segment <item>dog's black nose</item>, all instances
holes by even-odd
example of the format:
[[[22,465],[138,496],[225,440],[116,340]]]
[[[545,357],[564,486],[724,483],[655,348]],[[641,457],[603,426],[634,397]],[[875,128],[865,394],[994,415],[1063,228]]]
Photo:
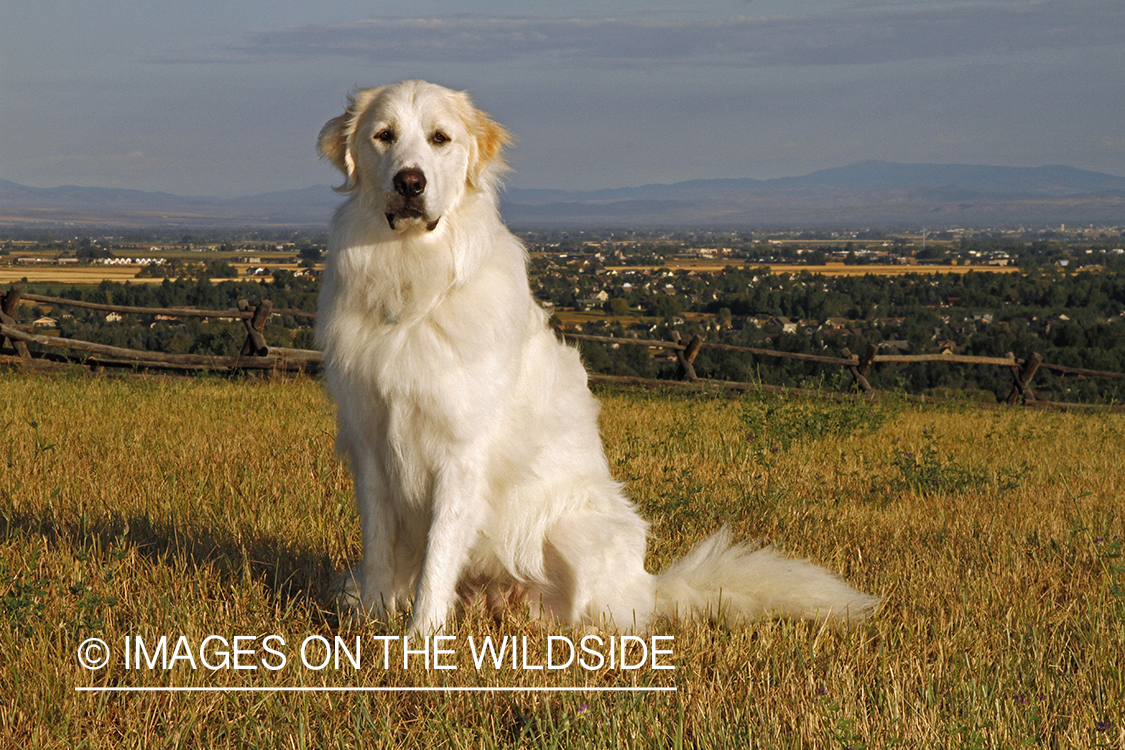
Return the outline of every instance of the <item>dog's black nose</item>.
[[[395,175],[393,179],[393,185],[397,193],[406,198],[415,198],[423,193],[427,183],[424,173],[420,169],[408,168],[402,170]]]

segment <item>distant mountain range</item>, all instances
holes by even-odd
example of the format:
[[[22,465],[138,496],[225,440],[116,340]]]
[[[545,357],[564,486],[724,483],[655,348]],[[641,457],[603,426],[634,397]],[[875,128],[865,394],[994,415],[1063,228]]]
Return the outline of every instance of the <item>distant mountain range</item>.
[[[509,189],[501,196],[504,217],[516,226],[740,226],[753,227],[824,226],[964,226],[969,227],[1083,225],[1125,225],[1125,177],[1059,166],[1029,168],[899,163],[868,161],[796,177],[772,179],[717,179],[588,191]],[[109,227],[260,228],[323,227],[342,198],[325,185],[231,199],[183,197],[159,192],[84,187],[32,188],[0,180],[0,226],[72,224]]]
[[[914,164],[868,161],[844,167],[818,171],[804,176],[764,180],[744,179],[704,180],[597,191],[510,190],[507,196],[506,217],[514,223],[675,225],[750,226],[985,226],[1082,224],[1125,225],[1125,178],[1061,166],[1022,168],[963,165]]]
[[[191,229],[250,227],[274,228],[326,226],[340,197],[327,186],[269,193],[241,198],[185,197],[162,192],[149,192],[125,189],[66,186],[51,188],[33,188],[0,179],[0,227],[18,225],[74,225],[111,228],[180,227]]]

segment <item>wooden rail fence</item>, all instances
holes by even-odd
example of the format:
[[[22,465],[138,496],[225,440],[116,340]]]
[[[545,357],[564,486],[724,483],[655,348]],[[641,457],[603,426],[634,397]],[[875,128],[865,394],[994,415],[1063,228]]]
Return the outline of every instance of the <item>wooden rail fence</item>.
[[[636,345],[674,350],[679,363],[678,376],[681,381],[694,382],[700,385],[739,390],[770,390],[794,392],[800,389],[734,381],[701,380],[694,371],[693,362],[698,352],[705,348],[751,354],[755,356],[796,360],[846,368],[862,391],[874,392],[866,377],[874,363],[930,363],[935,362],[998,366],[1010,372],[1014,384],[1006,402],[1013,404],[1018,402],[1047,404],[1054,403],[1037,397],[1031,385],[1032,376],[1041,368],[1073,375],[1125,379],[1125,373],[1098,371],[1044,363],[1038,352],[1020,360],[1010,353],[1004,358],[949,354],[879,355],[875,346],[871,346],[861,358],[844,349],[839,357],[787,352],[706,342],[697,335],[685,343],[677,332],[672,331],[672,341],[628,339],[569,333],[562,334],[567,340]],[[591,381],[644,385],[667,384],[667,381],[630,377],[591,374]]]
[[[34,360],[26,344],[33,343],[49,351],[61,353],[47,359],[72,359],[76,355],[89,368],[111,367],[226,372],[234,370],[257,371],[315,371],[322,359],[320,351],[267,346],[264,334],[265,325],[271,316],[278,315],[315,319],[316,313],[300,310],[280,308],[274,309],[268,300],[254,304],[240,299],[237,309],[215,310],[175,307],[143,307],[84,302],[28,293],[12,288],[4,296],[0,306],[0,344],[10,344],[17,357],[6,356],[0,350],[0,356],[11,363],[14,358],[25,364]],[[172,318],[192,317],[242,321],[248,335],[239,356],[179,354],[145,351],[33,333],[29,326],[16,324],[12,314],[19,303],[65,306],[122,314],[161,316]]]
[[[86,302],[26,293],[12,287],[0,300],[0,363],[31,365],[39,360],[70,361],[76,358],[88,368],[115,367],[223,372],[236,371],[316,371],[323,362],[321,351],[268,346],[263,331],[270,317],[277,315],[315,319],[317,313],[294,309],[274,308],[268,299],[255,304],[241,299],[236,309],[214,310],[128,306]],[[840,357],[788,352],[708,342],[697,334],[686,341],[678,331],[672,331],[670,340],[608,337],[559,331],[564,340],[661,349],[671,351],[678,364],[677,381],[590,373],[590,382],[663,387],[680,384],[703,388],[801,393],[800,389],[745,382],[704,379],[695,374],[694,361],[703,348],[747,354],[757,357],[795,360],[842,368],[849,373],[862,392],[874,391],[867,377],[875,363],[945,363],[1002,367],[1010,373],[1013,382],[1007,403],[1051,404],[1036,395],[1031,382],[1039,368],[1067,375],[1125,380],[1125,373],[1092,370],[1045,363],[1037,352],[1022,360],[1009,353],[1003,358],[947,354],[883,355],[872,345],[861,357],[844,349]],[[30,326],[18,324],[13,317],[17,305],[34,303],[74,307],[121,314],[242,320],[248,334],[239,356],[176,354],[137,350],[34,333]],[[46,351],[36,357],[27,345],[34,344]]]

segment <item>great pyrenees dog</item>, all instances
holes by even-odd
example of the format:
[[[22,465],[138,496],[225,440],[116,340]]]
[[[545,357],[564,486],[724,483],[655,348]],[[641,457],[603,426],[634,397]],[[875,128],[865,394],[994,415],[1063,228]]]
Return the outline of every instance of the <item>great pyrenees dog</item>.
[[[744,618],[778,615],[831,620],[863,619],[878,601],[853,589],[830,571],[766,548],[753,551],[719,530],[659,575],[644,570],[647,526],[610,472],[599,435],[598,409],[577,351],[559,341],[529,289],[525,247],[501,222],[496,194],[508,132],[475,107],[466,94],[418,80],[354,91],[343,114],[329,121],[319,134],[319,152],[343,172],[345,201],[334,214],[317,326],[317,337],[325,353],[327,386],[338,407],[338,448],[352,473],[362,530],[363,556],[341,596],[363,615],[390,618],[412,603],[411,631],[425,634],[443,630],[461,600],[482,597],[493,606],[523,601],[538,618],[643,632],[656,616],[705,614]]]

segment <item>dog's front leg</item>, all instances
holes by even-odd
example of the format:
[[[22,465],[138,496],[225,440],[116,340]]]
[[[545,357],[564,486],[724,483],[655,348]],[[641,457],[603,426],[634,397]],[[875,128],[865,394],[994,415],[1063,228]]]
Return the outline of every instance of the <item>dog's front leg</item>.
[[[431,522],[421,574],[418,581],[410,629],[414,632],[424,634],[440,632],[456,600],[456,587],[467,563],[471,548],[487,510],[487,500],[483,493],[482,456],[456,462],[439,473],[435,481]]]
[[[395,589],[396,565],[395,561],[397,520],[389,496],[388,485],[384,470],[377,458],[366,456],[359,459],[355,468],[356,499],[360,516],[363,545],[363,555],[359,573],[359,606],[363,613],[392,617],[396,611],[398,593]]]

